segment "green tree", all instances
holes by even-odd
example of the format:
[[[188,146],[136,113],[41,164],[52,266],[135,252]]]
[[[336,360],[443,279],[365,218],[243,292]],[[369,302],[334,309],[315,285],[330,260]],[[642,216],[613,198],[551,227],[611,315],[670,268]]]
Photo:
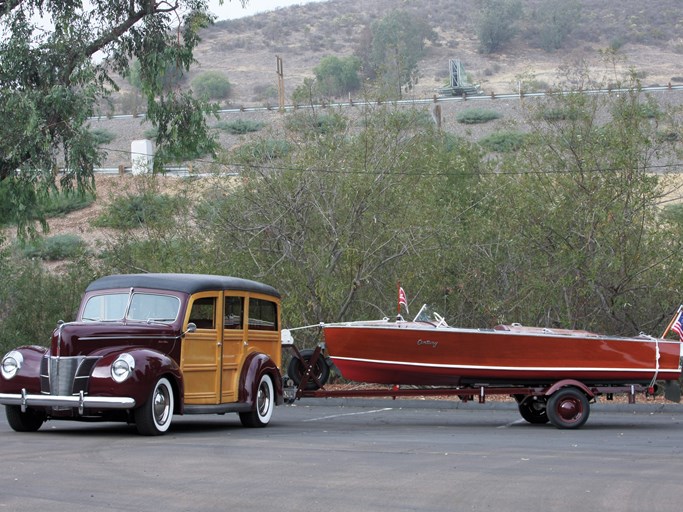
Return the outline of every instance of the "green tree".
[[[531,37],[536,39],[538,45],[546,51],[553,51],[562,48],[565,41],[574,28],[580,24],[581,4],[576,0],[551,0],[543,3],[542,7],[537,8],[532,15],[532,20]]]
[[[674,150],[657,140],[657,123],[642,116],[642,106],[651,102],[641,91],[633,75],[622,85],[628,92],[612,96],[590,96],[579,92],[549,97],[531,107],[525,121],[532,133],[519,151],[503,155],[497,163],[498,172],[483,176],[476,206],[451,213],[459,221],[445,241],[450,288],[459,292],[458,309],[453,314],[474,326],[514,321],[547,327],[583,328],[615,334],[658,333],[674,305],[681,301],[680,228],[662,216],[661,203],[667,191],[666,179],[652,172],[655,164],[674,157]],[[576,113],[562,120],[546,120],[540,113],[552,109]]]
[[[169,91],[178,86],[183,77],[183,69],[178,66],[176,62],[169,62],[156,78],[156,82],[155,86],[158,90]],[[135,60],[130,66],[128,72],[127,77],[130,84],[140,91],[144,91],[144,86],[142,79],[140,60]]]
[[[322,58],[318,65],[314,69],[314,71],[318,85],[322,93],[331,96],[340,96],[349,93],[358,89],[361,83],[358,73],[360,69],[360,61],[357,57],[351,56],[341,58],[334,56],[327,56]]]
[[[199,41],[199,31],[212,21],[207,0],[179,0],[175,2],[151,2],[144,0],[97,0],[70,2],[51,0],[7,0],[0,3],[0,114],[4,121],[0,126],[0,181],[9,181],[18,192],[11,195],[13,214],[22,234],[39,195],[47,193],[55,184],[56,169],[60,168],[59,183],[62,188],[90,189],[95,185],[91,173],[102,157],[87,126],[87,119],[96,113],[98,102],[117,89],[111,73],[127,74],[132,58],[140,62],[140,80],[147,103],[147,118],[158,128],[157,147],[178,146],[185,154],[192,148],[213,151],[216,144],[207,127],[204,116],[214,107],[184,91],[163,91],[158,79],[171,63],[184,71],[192,64],[192,54]]]
[[[395,282],[399,279],[416,292],[422,289],[423,268],[431,268],[437,249],[443,206],[436,203],[438,189],[447,185],[442,168],[460,171],[476,169],[476,159],[466,158],[470,147],[450,143],[434,129],[414,121],[422,118],[423,111],[409,111],[397,117],[390,109],[368,109],[364,112],[361,130],[318,132],[279,166],[256,166],[246,169],[242,186],[237,188],[227,180],[220,186],[212,187],[215,195],[206,201],[196,222],[204,226],[211,239],[210,253],[222,266],[219,271],[256,277],[276,284],[287,297],[286,324],[291,325],[312,324],[322,321],[374,317],[396,314]],[[349,122],[339,125],[349,128]]]
[[[223,73],[212,71],[199,74],[192,82],[192,87],[196,95],[200,97],[212,100],[223,100],[229,98],[232,88],[231,83]]]
[[[89,259],[83,259],[69,265],[61,272],[57,274],[49,272],[37,261],[18,260],[0,259],[0,273],[3,277],[0,283],[0,344],[0,353],[5,353],[10,349],[22,344],[32,344],[47,345],[50,339],[50,335],[59,320],[70,321],[74,320],[83,291],[90,281],[99,276]]]
[[[404,85],[409,88],[418,81],[418,63],[423,54],[426,40],[434,40],[436,35],[427,22],[413,14],[400,10],[394,10],[380,20],[373,23],[371,28],[372,36],[368,61],[376,75],[382,89],[389,97],[401,98]]]
[[[501,49],[504,44],[511,40],[517,31],[516,22],[522,17],[522,5],[520,0],[483,0],[480,5],[479,18],[477,24],[477,30],[479,41],[479,51],[486,54],[493,53]]]

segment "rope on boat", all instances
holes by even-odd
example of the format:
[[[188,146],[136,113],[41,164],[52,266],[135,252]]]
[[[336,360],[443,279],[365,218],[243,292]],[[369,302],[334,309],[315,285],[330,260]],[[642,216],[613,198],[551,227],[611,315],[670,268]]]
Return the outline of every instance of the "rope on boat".
[[[322,328],[325,324],[324,322],[320,322],[317,324],[313,324],[305,326],[296,327],[288,329],[290,332],[293,331],[312,328],[318,327]]]
[[[655,372],[648,388],[652,388],[655,386],[660,366],[659,365],[660,359],[659,338],[649,337],[655,341]]]

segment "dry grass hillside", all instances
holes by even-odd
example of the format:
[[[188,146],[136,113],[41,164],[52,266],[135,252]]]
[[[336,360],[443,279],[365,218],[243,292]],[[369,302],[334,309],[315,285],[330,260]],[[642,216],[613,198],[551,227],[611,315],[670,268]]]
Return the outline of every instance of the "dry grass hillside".
[[[313,69],[325,55],[347,56],[360,51],[362,32],[393,9],[402,9],[426,20],[438,35],[437,41],[428,44],[424,57],[419,63],[420,77],[418,85],[406,95],[410,98],[430,98],[448,81],[448,59],[457,58],[463,62],[473,82],[480,83],[486,95],[514,92],[518,75],[533,76],[541,88],[555,83],[558,67],[582,60],[590,61],[597,78],[613,73],[599,58],[600,49],[616,46],[623,60],[621,67],[635,66],[644,85],[683,84],[683,6],[680,0],[655,0],[645,4],[638,0],[606,0],[599,2],[581,0],[582,14],[562,49],[551,53],[542,50],[534,40],[532,23],[534,12],[543,6],[542,0],[523,0],[526,20],[519,33],[502,52],[486,55],[479,53],[476,32],[477,2],[456,2],[452,0],[330,0],[288,8],[232,21],[220,21],[203,33],[203,40],[196,53],[197,64],[183,84],[187,87],[195,76],[209,70],[223,71],[233,85],[232,96],[226,108],[277,105],[276,55],[284,60],[285,85],[288,102],[293,89],[313,74]],[[467,102],[450,102],[442,104],[444,129],[476,139],[497,130],[510,129],[525,130],[519,114],[521,101],[497,99],[475,105],[500,111],[501,119],[476,127],[460,125],[454,121],[458,111],[473,106]],[[98,177],[98,201],[87,209],[51,222],[51,233],[72,232],[97,242],[108,234],[93,229],[89,224],[112,194],[123,193],[132,186],[132,176],[119,177]],[[104,166],[130,165],[130,140],[144,138],[148,126],[141,117],[93,120],[93,128],[100,128],[115,134],[114,140],[107,144],[108,154]],[[223,114],[222,118],[260,121],[265,127],[256,137],[264,133],[277,134],[287,114],[264,110],[257,112],[234,112]],[[227,151],[244,143],[249,136],[221,134],[220,142]],[[657,92],[658,101],[680,105],[683,101],[683,92]],[[117,113],[127,113],[119,96],[115,104]],[[175,186],[177,179],[167,178],[169,187]],[[124,96],[129,86],[122,82]]]
[[[390,11],[400,9],[425,20],[438,36],[436,40],[428,43],[423,58],[419,63],[419,81],[405,98],[432,98],[438,89],[448,82],[448,59],[456,58],[462,61],[471,80],[480,84],[486,95],[516,92],[519,77],[524,76],[542,90],[557,83],[557,69],[582,61],[590,63],[594,78],[613,77],[630,66],[636,69],[644,85],[683,85],[683,12],[681,0],[654,0],[645,4],[636,0],[606,0],[599,2],[580,0],[582,14],[560,50],[547,52],[540,48],[534,29],[534,21],[545,3],[541,0],[522,0],[524,14],[518,33],[503,51],[486,55],[479,52],[476,25],[478,2],[456,2],[449,0],[330,0],[285,8],[237,20],[220,21],[202,33],[203,40],[195,53],[197,64],[180,85],[188,88],[195,76],[208,71],[221,71],[233,85],[231,99],[223,104],[223,108],[277,106],[276,55],[283,59],[286,102],[290,104],[292,91],[308,77],[313,77],[313,69],[325,55],[347,56],[363,51],[361,34]],[[148,137],[148,126],[142,117],[94,121],[93,126],[115,134],[115,141],[106,145],[109,152],[104,166],[130,165],[130,140]],[[222,118],[260,121],[277,132],[283,117],[274,110],[263,112],[235,112],[222,114]],[[131,114],[131,86],[122,80],[122,92],[114,100],[114,113]],[[600,59],[600,51],[609,47],[617,48],[621,62],[617,71]],[[227,150],[241,144],[246,138],[220,133],[220,142]],[[498,102],[495,108],[504,110],[504,123],[517,118],[514,105],[505,106]],[[444,107],[445,123],[461,106]]]
[[[519,33],[502,52],[486,55],[479,54],[476,27],[478,3],[447,0],[330,0],[322,2],[290,7],[239,20],[218,22],[204,33],[204,40],[197,53],[198,65],[193,74],[213,69],[224,72],[235,86],[233,105],[248,105],[275,102],[278,97],[266,94],[276,86],[276,54],[283,58],[286,89],[289,93],[307,77],[313,77],[313,69],[324,55],[346,56],[361,51],[362,32],[391,11],[399,9],[426,20],[438,35],[438,39],[428,45],[424,58],[419,64],[420,80],[412,94],[417,97],[429,97],[448,80],[448,59],[460,58],[475,82],[480,83],[486,92],[504,93],[515,91],[516,76],[522,73],[533,73],[539,81],[553,84],[558,66],[581,59],[593,60],[598,68],[597,51],[610,47],[618,47],[625,60],[623,64],[635,66],[647,84],[665,84],[678,77],[682,82],[683,44],[683,7],[678,0],[656,0],[645,3],[634,0],[596,2],[581,0],[581,15],[561,50],[550,53],[540,49],[533,28],[537,11],[543,8],[543,0],[523,0],[524,14]]]

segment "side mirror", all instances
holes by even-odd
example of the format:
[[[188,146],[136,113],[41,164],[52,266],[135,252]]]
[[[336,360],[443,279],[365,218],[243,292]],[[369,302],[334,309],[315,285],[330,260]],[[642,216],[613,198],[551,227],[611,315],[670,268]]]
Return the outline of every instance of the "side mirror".
[[[189,324],[188,322],[187,328],[185,332],[183,332],[182,336],[186,336],[184,335],[188,333],[192,333],[196,332],[197,328],[196,324],[192,322],[190,322]]]

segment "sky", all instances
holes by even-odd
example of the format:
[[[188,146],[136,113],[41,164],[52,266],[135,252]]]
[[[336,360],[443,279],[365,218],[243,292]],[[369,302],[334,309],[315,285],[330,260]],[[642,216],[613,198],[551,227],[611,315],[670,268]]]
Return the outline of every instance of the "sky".
[[[232,19],[250,16],[262,12],[271,11],[278,8],[296,5],[301,5],[315,1],[322,1],[320,0],[248,0],[246,7],[242,8],[240,0],[224,0],[222,6],[218,0],[209,0],[210,11],[217,15],[217,20]]]

